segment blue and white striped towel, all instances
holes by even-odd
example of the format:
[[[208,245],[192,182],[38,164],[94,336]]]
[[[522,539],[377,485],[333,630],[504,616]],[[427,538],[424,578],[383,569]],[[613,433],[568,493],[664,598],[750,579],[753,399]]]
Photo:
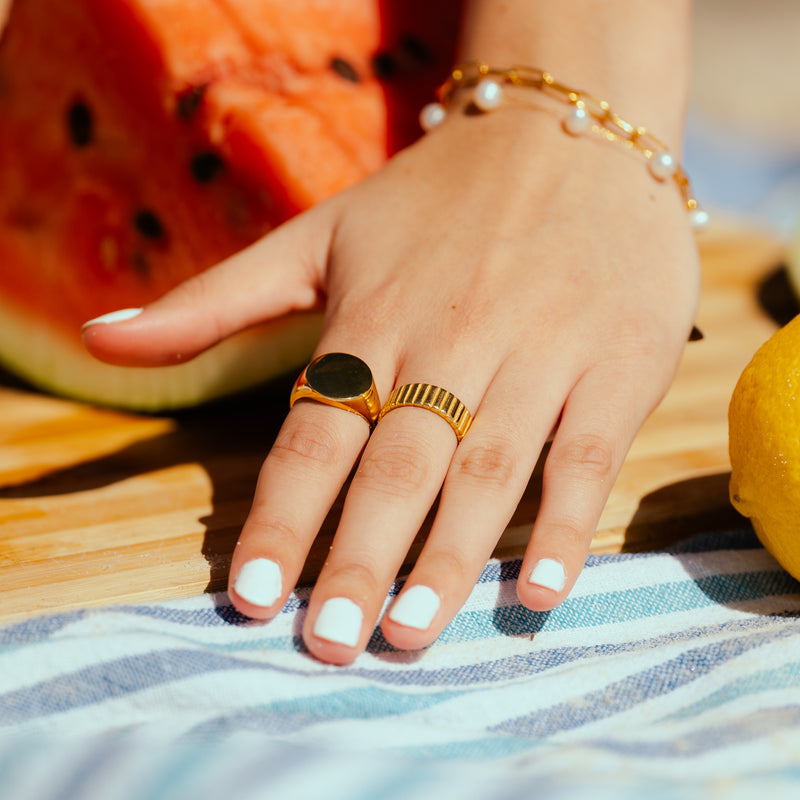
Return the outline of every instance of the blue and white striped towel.
[[[636,798],[752,797],[753,791],[768,791],[770,798],[800,797],[800,587],[760,547],[749,529],[699,537],[676,551],[642,555],[591,556],[569,600],[551,613],[532,613],[519,605],[514,591],[519,561],[491,562],[465,606],[435,645],[422,653],[397,653],[376,632],[366,653],[345,669],[319,664],[305,653],[298,635],[308,591],[297,591],[278,618],[265,626],[242,619],[222,595],[57,614],[0,628],[0,797],[21,800],[141,800],[232,797],[421,798],[599,797]]]

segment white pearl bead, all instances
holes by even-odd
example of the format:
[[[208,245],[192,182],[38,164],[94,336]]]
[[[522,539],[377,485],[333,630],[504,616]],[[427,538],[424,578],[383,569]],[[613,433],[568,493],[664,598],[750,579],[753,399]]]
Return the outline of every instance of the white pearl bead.
[[[489,111],[497,108],[501,103],[503,99],[503,87],[498,83],[490,79],[482,79],[475,87],[473,91],[473,102],[481,111]]]
[[[584,106],[575,106],[572,107],[568,114],[564,120],[564,127],[567,132],[573,135],[579,135],[586,132],[590,128],[592,120],[591,116]]]
[[[663,150],[651,156],[648,163],[651,174],[658,180],[665,180],[671,177],[675,174],[678,165],[676,160],[669,151]]]
[[[700,231],[704,230],[709,226],[710,220],[710,215],[701,208],[697,207],[690,211],[690,217],[692,228],[696,231]]]
[[[439,125],[445,118],[447,113],[445,107],[441,104],[437,102],[432,102],[425,105],[421,110],[419,116],[419,122],[423,130],[427,132]]]

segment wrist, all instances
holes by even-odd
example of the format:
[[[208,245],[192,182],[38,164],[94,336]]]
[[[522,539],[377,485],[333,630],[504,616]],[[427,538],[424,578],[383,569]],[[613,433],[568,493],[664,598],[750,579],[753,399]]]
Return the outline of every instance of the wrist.
[[[677,153],[680,148],[685,107],[688,93],[691,3],[687,0],[654,3],[650,0],[605,0],[598,2],[583,0],[561,0],[557,3],[547,3],[536,0],[511,0],[501,5],[489,0],[467,0],[458,57],[460,61],[479,60],[501,68],[523,63],[547,70],[564,82],[611,103],[620,114],[653,131]]]

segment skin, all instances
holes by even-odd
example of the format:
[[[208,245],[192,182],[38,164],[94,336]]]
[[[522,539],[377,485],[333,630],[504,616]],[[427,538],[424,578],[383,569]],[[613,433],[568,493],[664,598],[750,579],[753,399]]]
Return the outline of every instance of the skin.
[[[382,633],[397,648],[416,649],[432,644],[466,599],[516,507],[547,438],[554,436],[544,471],[541,506],[522,565],[517,594],[528,609],[551,610],[567,596],[582,568],[598,520],[631,441],[672,380],[697,307],[699,272],[694,239],[675,183],[654,181],[640,155],[593,136],[569,137],[559,124],[565,106],[525,89],[528,102],[480,116],[451,113],[445,122],[368,179],[289,222],[240,254],[183,284],[128,321],[85,328],[86,346],[100,359],[128,365],[166,364],[197,353],[235,331],[273,316],[326,303],[326,325],[316,353],[339,351],[356,354],[370,365],[382,400],[399,384],[422,381],[446,387],[474,413],[474,425],[459,446],[448,423],[423,409],[401,408],[387,415],[370,435],[364,419],[314,402],[298,402],[290,412],[262,468],[252,507],[233,557],[230,592],[235,606],[251,617],[267,620],[279,611],[296,582],[306,554],[338,492],[357,462],[334,544],[313,590],[302,634],[311,654],[328,663],[349,664],[365,646],[409,546],[440,490],[441,498],[432,531],[405,587],[430,586],[442,602],[429,628],[420,631],[383,618]],[[520,63],[544,66],[560,79],[608,100],[623,117],[652,129],[678,153],[686,92],[689,3],[628,0],[541,2],[476,0],[467,6],[460,55],[502,66]],[[235,594],[234,580],[246,561],[266,557],[281,565],[283,592],[271,607],[254,606]],[[365,616],[355,648],[315,637],[313,625],[325,599],[347,596]],[[527,582],[530,571],[541,557],[563,564],[567,582],[559,592]]]

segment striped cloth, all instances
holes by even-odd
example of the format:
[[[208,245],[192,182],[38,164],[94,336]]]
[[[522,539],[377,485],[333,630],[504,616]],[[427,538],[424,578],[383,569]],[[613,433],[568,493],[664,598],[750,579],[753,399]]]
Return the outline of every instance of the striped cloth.
[[[489,563],[468,602],[434,646],[417,654],[394,651],[377,632],[366,652],[345,669],[321,664],[308,657],[298,636],[309,592],[298,589],[277,619],[264,626],[241,618],[223,593],[178,601],[85,610],[38,618],[0,628],[0,797],[18,800],[130,800],[291,797],[336,799],[570,797],[615,798],[749,798],[758,790],[771,799],[800,796],[800,586],[760,548],[750,528],[698,537],[673,551],[638,555],[591,556],[569,600],[551,613],[532,613],[518,603],[515,591],[519,560]]]

